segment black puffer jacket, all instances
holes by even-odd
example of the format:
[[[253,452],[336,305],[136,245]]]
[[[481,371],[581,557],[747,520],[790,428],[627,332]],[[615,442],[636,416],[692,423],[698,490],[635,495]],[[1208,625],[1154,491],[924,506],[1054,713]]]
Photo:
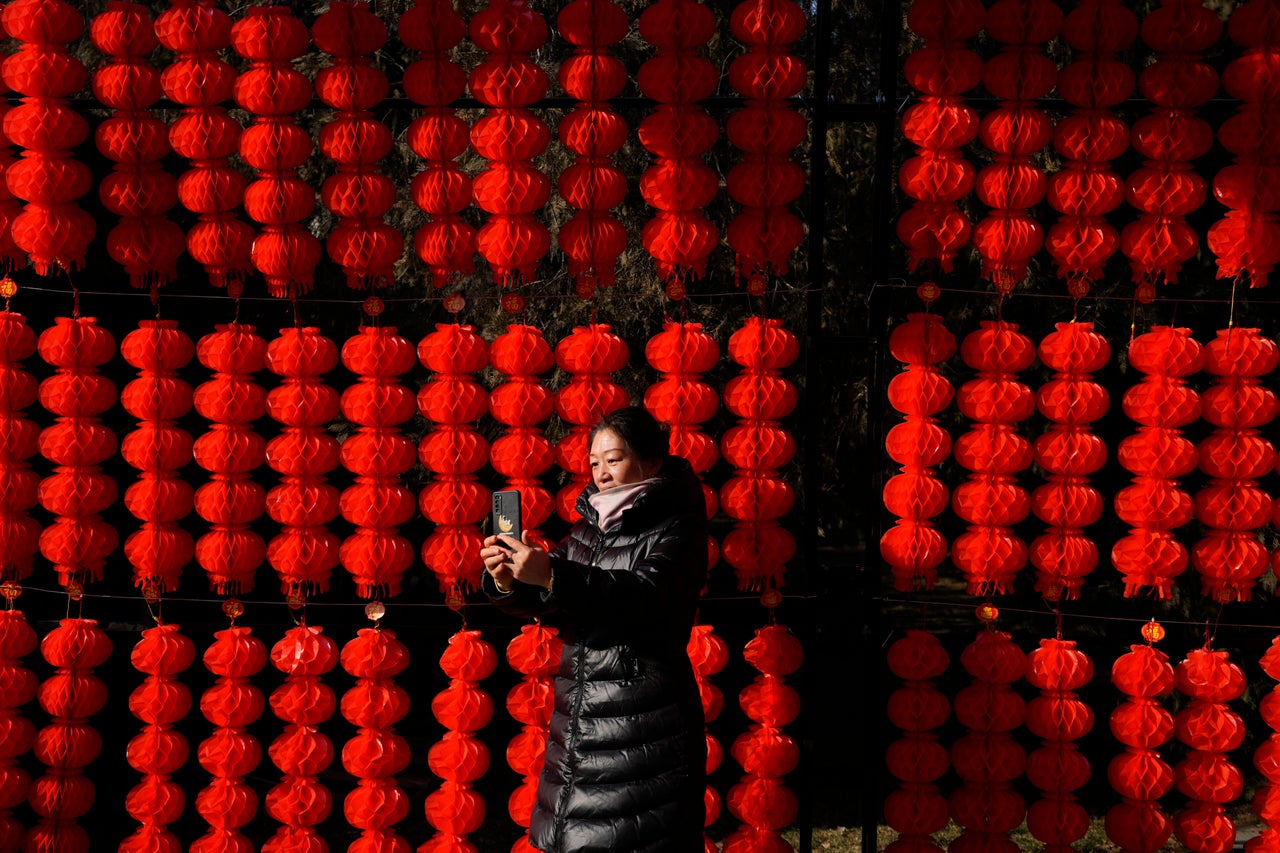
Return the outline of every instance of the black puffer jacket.
[[[509,595],[500,595],[486,573],[485,591],[507,612],[536,617],[559,628],[565,647],[555,685],[555,709],[529,837],[535,848],[552,853],[584,853],[588,851],[697,853],[703,849],[705,743],[702,707],[686,648],[707,569],[705,506],[697,477],[684,459],[670,456],[663,466],[660,479],[643,492],[610,531],[599,531],[596,511],[586,499],[597,490],[592,484],[576,502],[582,518],[551,556],[554,577],[551,592],[518,583]]]

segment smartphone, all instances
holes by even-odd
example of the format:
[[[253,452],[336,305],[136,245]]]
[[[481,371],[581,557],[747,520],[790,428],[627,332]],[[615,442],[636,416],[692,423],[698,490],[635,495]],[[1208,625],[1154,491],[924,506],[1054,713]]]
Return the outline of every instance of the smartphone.
[[[492,493],[492,533],[510,536],[518,540],[522,537],[521,503],[519,490],[502,490]],[[500,539],[498,544],[508,547]]]

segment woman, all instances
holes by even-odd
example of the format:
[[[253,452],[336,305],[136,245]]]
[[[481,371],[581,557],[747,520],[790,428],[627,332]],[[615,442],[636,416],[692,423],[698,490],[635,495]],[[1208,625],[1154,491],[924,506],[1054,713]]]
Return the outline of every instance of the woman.
[[[530,830],[531,844],[548,853],[596,851],[669,851],[692,853],[703,850],[705,748],[703,712],[686,647],[707,569],[705,504],[699,481],[686,459],[667,455],[667,436],[645,410],[634,406],[605,416],[590,434],[589,454],[592,480],[575,505],[582,517],[551,553],[510,536],[488,536],[480,552],[486,567],[484,590],[504,611],[523,616],[536,616],[557,627],[565,644],[555,684],[555,707]]]

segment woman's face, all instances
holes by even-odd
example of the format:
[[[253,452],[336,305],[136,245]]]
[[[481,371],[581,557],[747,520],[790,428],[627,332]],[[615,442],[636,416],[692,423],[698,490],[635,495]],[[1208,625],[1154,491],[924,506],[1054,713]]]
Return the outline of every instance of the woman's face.
[[[642,481],[653,472],[646,471],[646,465],[616,433],[607,429],[602,429],[595,435],[589,450],[589,460],[593,481],[601,491]]]

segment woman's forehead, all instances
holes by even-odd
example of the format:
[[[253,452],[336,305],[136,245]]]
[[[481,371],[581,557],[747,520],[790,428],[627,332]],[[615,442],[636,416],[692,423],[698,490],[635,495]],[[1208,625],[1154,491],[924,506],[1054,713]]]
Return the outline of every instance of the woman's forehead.
[[[625,450],[629,449],[627,444],[615,433],[611,430],[605,429],[601,429],[595,436],[590,447],[591,453],[604,453],[613,450]]]

